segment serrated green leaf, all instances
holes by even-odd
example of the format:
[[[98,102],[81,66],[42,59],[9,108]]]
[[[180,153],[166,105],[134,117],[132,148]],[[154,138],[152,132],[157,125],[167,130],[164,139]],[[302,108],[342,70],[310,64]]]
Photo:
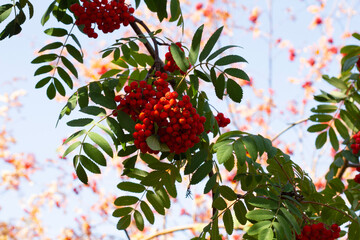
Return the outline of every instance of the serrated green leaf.
[[[62,37],[68,34],[67,30],[60,28],[49,28],[45,30],[45,34],[56,37]]]
[[[315,145],[317,149],[319,149],[326,143],[327,137],[327,133],[326,131],[321,133],[317,136],[317,137],[315,141]]]
[[[213,200],[212,207],[217,209],[220,210],[224,210],[227,206],[227,205],[225,201],[222,197],[217,197],[214,201]]]
[[[314,122],[327,122],[333,119],[333,116],[324,114],[313,114],[315,115],[311,115],[309,118],[309,120],[313,121]]]
[[[140,207],[146,218],[150,224],[154,224],[155,218],[154,219],[154,214],[147,203],[143,201],[141,201],[140,206]]]
[[[194,185],[198,183],[203,180],[212,169],[212,161],[206,161],[204,164],[199,167],[193,175],[191,179],[190,184]]]
[[[229,65],[234,63],[243,62],[247,62],[243,57],[236,55],[229,55],[225,56],[217,60],[214,64],[215,65],[220,66]]]
[[[270,227],[271,226],[271,222],[269,221],[262,221],[257,223],[256,223],[249,228],[247,232],[248,235],[252,236],[257,235],[264,229],[266,229]]]
[[[274,200],[261,197],[253,197],[248,200],[248,203],[255,207],[267,209],[277,209],[278,207],[278,203],[275,201]]]
[[[223,185],[219,187],[219,191],[222,196],[226,199],[230,201],[233,201],[237,199],[237,195],[236,194],[230,187]]]
[[[176,64],[182,71],[186,72],[189,66],[189,63],[185,56],[184,52],[182,51],[180,47],[173,43],[172,43],[170,47],[170,50],[174,60]]]
[[[223,98],[225,87],[225,78],[223,73],[219,75],[216,81],[215,88],[215,92],[217,97],[222,100]]]
[[[67,69],[77,78],[78,78],[78,73],[75,67],[74,66],[66,57],[62,56],[61,57],[62,62]]]
[[[217,175],[215,174],[212,176],[211,176],[205,186],[204,190],[204,194],[206,194],[212,190],[212,189],[215,185],[216,183]]]
[[[76,173],[80,181],[87,185],[88,183],[88,178],[86,173],[83,167],[79,164],[78,164],[76,168]],[[76,158],[77,158],[77,156],[73,157]]]
[[[299,226],[294,216],[289,213],[288,210],[282,207],[281,206],[280,210],[284,215],[286,218],[291,224],[294,228],[297,234],[300,234],[301,231]]]
[[[73,140],[79,137],[85,133],[86,133],[86,130],[82,129],[84,130],[80,130],[76,132],[70,136],[65,140],[63,144],[66,144],[72,140]]]
[[[123,230],[125,229],[130,225],[131,221],[131,216],[129,215],[127,215],[123,217],[118,221],[117,225],[117,229],[119,230]]]
[[[89,132],[88,135],[92,141],[93,141],[101,148],[111,157],[113,157],[113,152],[111,147],[107,141],[102,136],[97,133],[93,132]]]
[[[58,55],[56,54],[43,54],[45,55],[41,55],[37,57],[33,60],[32,61],[31,63],[33,64],[37,64],[41,63],[54,61],[54,60],[58,58]]]
[[[258,151],[256,143],[252,137],[250,136],[246,136],[242,138],[242,142],[243,142],[246,148],[246,149],[250,156],[253,161],[255,161],[257,159],[258,155]]]
[[[146,197],[149,202],[159,214],[164,215],[165,213],[164,207],[162,201],[160,197],[153,192],[152,191],[148,191],[146,195]]]
[[[208,57],[212,50],[219,38],[223,29],[223,26],[219,28],[214,32],[206,43],[203,49],[200,54],[199,59],[200,63]]]
[[[89,100],[88,94],[88,90],[87,86],[85,86],[80,88],[79,88],[77,92],[78,92],[78,99],[80,108],[84,108],[84,107],[88,106]]]
[[[47,95],[50,100],[54,98],[56,96],[56,92],[55,85],[52,83],[48,86],[47,91]]]
[[[192,65],[195,65],[196,62],[198,57],[200,48],[200,44],[202,36],[204,25],[201,25],[196,31],[194,35],[192,40],[192,44],[189,53],[189,60]]]
[[[242,201],[237,201],[234,205],[234,209],[235,215],[240,224],[245,225],[247,221],[246,216],[247,211],[244,204],[243,205]]]
[[[79,119],[72,120],[68,122],[67,121],[67,125],[73,127],[82,127],[87,125],[93,122],[93,119],[87,118],[81,118]]]
[[[83,143],[83,147],[84,151],[91,159],[97,163],[102,166],[106,166],[106,160],[103,154],[95,147],[91,144],[87,143]]]
[[[240,138],[233,143],[233,147],[235,152],[235,155],[240,166],[243,166],[245,164],[246,158],[246,151],[243,143]]]
[[[54,8],[56,3],[56,0],[51,3],[42,17],[41,22],[42,25],[44,26],[44,25],[48,20],[50,16],[50,15]]]
[[[250,211],[246,213],[246,218],[251,220],[260,221],[273,219],[275,216],[274,212],[273,212],[269,210],[260,209],[257,209]]]
[[[136,210],[135,209],[133,217],[135,221],[135,223],[137,227],[140,231],[144,230],[144,220],[140,212]]]
[[[106,110],[103,108],[95,106],[88,106],[86,107],[85,107],[81,109],[80,108],[80,112],[82,112],[90,115],[97,116],[105,116],[106,114]]]
[[[142,185],[137,183],[129,182],[122,182],[118,184],[117,187],[118,188],[121,190],[131,192],[137,193],[141,193],[141,192],[145,191],[145,187]]]
[[[85,168],[91,172],[96,174],[100,174],[101,172],[99,167],[92,161],[87,157],[83,155],[78,155],[78,157],[81,163]],[[87,143],[84,143],[83,145],[84,147],[84,151],[85,149],[85,144]]]
[[[242,70],[237,68],[228,68],[227,70],[226,68],[224,72],[229,75],[234,77],[248,81],[250,81],[250,79],[248,75]]]
[[[121,196],[117,198],[116,198],[114,202],[115,205],[118,206],[127,206],[132,205],[138,202],[139,200],[139,198],[134,196]]]
[[[129,115],[122,111],[119,111],[117,117],[118,120],[121,127],[128,131],[128,132],[133,133],[135,130],[135,123],[134,121]]]
[[[217,153],[216,155],[219,163],[220,164],[222,164],[230,159],[233,154],[233,146],[231,145],[223,145],[216,149]]]
[[[272,240],[274,235],[273,230],[270,228],[266,228],[262,230],[261,230],[258,236],[258,239],[265,240]]]
[[[121,208],[117,208],[116,211],[115,209],[112,215],[114,217],[121,217],[127,215],[132,211],[133,211],[133,208],[131,207],[125,207]]]
[[[54,67],[51,65],[45,65],[40,67],[35,71],[34,76],[35,76],[50,72],[52,70],[53,70]]]
[[[348,134],[348,130],[345,126],[339,119],[335,119],[334,122],[336,129],[341,136],[342,138],[347,139],[350,137],[349,132]]]
[[[332,127],[330,127],[329,130],[329,138],[332,146],[335,151],[337,151],[339,148],[339,142],[337,138],[336,134]]]
[[[330,113],[334,112],[339,108],[335,105],[322,104],[320,105],[319,105],[311,109],[312,112],[319,113]]]
[[[235,82],[234,80],[230,79],[228,79],[227,84],[227,92],[230,98],[234,101],[238,103],[240,103],[242,99],[243,95],[243,91],[240,85]]]
[[[81,146],[81,142],[79,141],[78,141],[74,143],[69,146],[65,151],[62,157],[64,158],[65,157],[71,152],[76,149],[80,144]]]
[[[110,70],[101,75],[100,79],[108,78],[113,76],[121,72],[123,70],[119,69],[110,69]]]
[[[65,46],[69,54],[80,63],[83,63],[83,57],[79,50],[78,50],[73,46],[69,44],[66,44]]]

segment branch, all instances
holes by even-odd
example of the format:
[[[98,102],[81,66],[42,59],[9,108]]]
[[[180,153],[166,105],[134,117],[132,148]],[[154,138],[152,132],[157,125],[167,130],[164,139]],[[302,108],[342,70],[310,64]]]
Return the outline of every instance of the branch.
[[[153,234],[145,238],[142,237],[137,240],[150,240],[163,235],[170,234],[174,232],[188,230],[194,230],[205,227],[208,224],[206,223],[197,223],[195,224],[187,225],[171,228],[160,231]],[[239,227],[235,227],[233,228],[237,230],[241,230],[244,228],[241,226],[237,226]],[[218,227],[221,228],[225,228],[224,225],[222,225]]]

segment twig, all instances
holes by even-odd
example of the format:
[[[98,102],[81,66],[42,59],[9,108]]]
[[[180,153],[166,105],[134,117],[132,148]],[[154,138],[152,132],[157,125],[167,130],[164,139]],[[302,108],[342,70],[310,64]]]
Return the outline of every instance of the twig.
[[[166,229],[162,231],[157,232],[145,238],[141,237],[137,239],[139,240],[150,240],[162,235],[170,234],[174,232],[188,230],[196,229],[205,227],[208,224],[206,223],[195,223],[197,224],[186,225],[172,228]],[[244,228],[241,226],[237,226],[239,227],[234,227],[235,230],[241,230]],[[225,228],[224,224],[218,227],[221,228]]]
[[[284,133],[293,127],[299,124],[307,121],[309,119],[307,118],[305,119],[303,119],[293,123],[289,126],[276,135],[271,141],[273,141],[277,139],[279,137]]]

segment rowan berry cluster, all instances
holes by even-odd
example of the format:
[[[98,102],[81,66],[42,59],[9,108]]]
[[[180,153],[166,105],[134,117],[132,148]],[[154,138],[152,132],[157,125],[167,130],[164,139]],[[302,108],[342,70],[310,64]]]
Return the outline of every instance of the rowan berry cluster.
[[[215,115],[215,118],[217,122],[219,127],[226,127],[231,122],[229,118],[225,118],[223,113],[218,113],[216,117]]]
[[[353,142],[350,146],[352,150],[352,152],[355,156],[356,155],[359,153],[360,147],[360,132],[357,133],[353,136],[352,141]]]
[[[130,115],[133,120],[137,122],[135,126],[135,131],[133,134],[135,146],[144,153],[159,153],[153,150],[147,144],[146,139],[150,136],[155,135],[161,144],[166,144],[170,151],[178,154],[183,153],[200,141],[199,135],[204,131],[204,124],[206,120],[205,116],[200,116],[192,105],[188,95],[184,95],[180,101],[178,98],[178,92],[170,92],[169,84],[166,80],[168,76],[164,73],[158,71],[156,74],[157,80],[154,81],[153,85],[147,83],[146,81],[134,82],[124,88],[125,94],[124,98],[119,95],[115,97],[115,101],[119,103],[117,110],[112,113],[116,116],[119,109]]]
[[[326,229],[324,223],[316,223],[318,224],[305,225],[302,230],[301,234],[296,236],[296,240],[334,240],[340,237],[340,227],[336,224],[332,224],[330,228],[331,229]]]
[[[355,177],[354,180],[355,182],[360,184],[360,173],[358,173]],[[358,167],[355,169],[359,172],[360,172],[360,167]]]
[[[114,1],[116,0],[107,1],[109,0],[94,0],[91,2],[87,0],[80,0],[82,3],[82,5],[76,3],[70,6],[70,10],[77,16],[76,25],[85,25],[83,32],[91,38],[97,38],[98,34],[95,32],[95,28],[94,24],[96,24],[99,30],[103,31],[105,33],[110,33],[119,28],[122,23],[125,27],[130,23],[135,21],[135,17],[131,15],[134,13],[134,8],[130,7],[129,5],[125,4],[124,0]]]
[[[180,70],[180,72],[180,73],[184,75],[186,73],[180,69],[175,62],[175,60],[174,60],[169,46],[168,51],[165,55],[166,63],[164,67],[164,70],[172,73],[176,71],[176,70]],[[182,44],[179,42],[178,42],[174,44],[180,47],[180,48],[184,53],[183,47],[182,49]],[[188,69],[192,66],[190,64]]]

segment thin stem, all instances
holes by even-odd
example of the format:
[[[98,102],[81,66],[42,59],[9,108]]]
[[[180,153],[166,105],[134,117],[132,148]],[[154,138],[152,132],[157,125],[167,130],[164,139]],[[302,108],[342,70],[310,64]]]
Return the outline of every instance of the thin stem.
[[[311,201],[302,201],[302,203],[313,204],[318,205],[332,209],[346,216],[354,222],[355,221],[356,221],[353,217],[346,213],[347,212],[341,211],[341,210],[331,206],[327,205],[323,203]]]
[[[291,124],[286,128],[276,135],[271,141],[273,141],[277,139],[279,137],[284,133],[293,127],[297,125],[307,121],[310,118],[305,118],[307,119],[303,119],[298,121]]]
[[[124,231],[126,235],[128,240],[132,240],[131,239],[126,229]]]
[[[292,180],[287,173],[280,162],[279,161],[275,155],[274,159],[280,167],[283,172],[291,185],[293,186],[294,192],[296,192],[296,187],[293,182]]]

